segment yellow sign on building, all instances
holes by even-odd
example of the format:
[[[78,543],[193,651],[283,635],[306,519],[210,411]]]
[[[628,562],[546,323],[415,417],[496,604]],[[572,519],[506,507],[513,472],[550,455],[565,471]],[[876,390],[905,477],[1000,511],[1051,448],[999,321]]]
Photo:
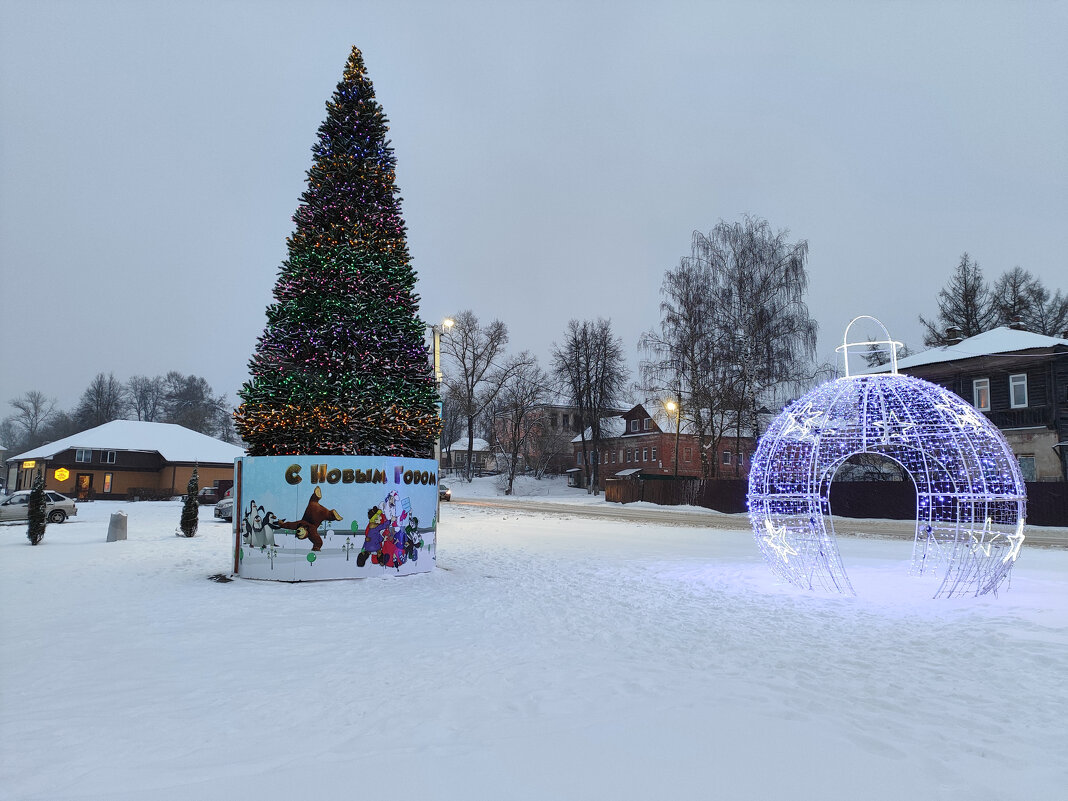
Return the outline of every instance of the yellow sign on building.
[[[56,480],[61,482],[65,481],[69,478],[70,474],[69,470],[65,468],[57,468],[54,473]]]

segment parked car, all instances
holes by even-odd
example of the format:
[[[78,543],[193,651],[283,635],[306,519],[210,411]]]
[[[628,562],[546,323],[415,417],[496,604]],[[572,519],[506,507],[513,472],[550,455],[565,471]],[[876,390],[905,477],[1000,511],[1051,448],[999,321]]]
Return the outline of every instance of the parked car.
[[[76,516],[77,512],[75,501],[54,491],[45,491],[47,520],[51,523],[63,523],[67,517]],[[28,519],[29,490],[23,490],[14,493],[0,501],[0,521],[19,520]]]
[[[198,495],[198,503],[202,505],[213,504],[217,503],[220,499],[218,496],[217,491],[215,487],[204,487],[199,490]]]
[[[446,485],[442,483],[438,483],[439,491],[439,500],[447,501],[451,501],[451,489]]]
[[[218,519],[222,519],[232,523],[233,517],[233,507],[232,488],[226,491],[223,498],[216,503],[214,510],[214,517]]]

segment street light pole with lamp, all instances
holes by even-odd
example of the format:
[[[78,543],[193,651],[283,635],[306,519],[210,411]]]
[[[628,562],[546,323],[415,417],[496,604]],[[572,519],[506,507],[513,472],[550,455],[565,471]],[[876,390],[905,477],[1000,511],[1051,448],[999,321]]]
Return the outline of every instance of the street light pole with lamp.
[[[440,392],[443,376],[441,369],[441,337],[443,332],[449,329],[455,324],[451,318],[445,318],[440,325],[426,324],[433,334],[433,362],[435,379],[439,394],[437,406],[439,421],[442,421],[442,404]],[[435,442],[435,454],[434,454],[436,469],[440,470],[441,435],[440,433]]]
[[[674,401],[668,401],[665,405],[668,411],[674,411],[676,418],[676,432],[674,452],[674,477],[678,478],[678,466],[679,444],[680,429],[681,409],[681,405]]]

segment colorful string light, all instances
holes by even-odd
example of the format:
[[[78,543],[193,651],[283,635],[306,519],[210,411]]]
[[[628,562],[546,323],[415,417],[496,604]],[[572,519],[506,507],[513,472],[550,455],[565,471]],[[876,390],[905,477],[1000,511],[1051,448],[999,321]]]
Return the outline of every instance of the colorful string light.
[[[437,390],[423,338],[425,327],[418,317],[418,302],[395,179],[395,156],[386,139],[389,124],[375,96],[359,50],[354,47],[320,128],[306,187],[294,217],[295,230],[287,240],[287,257],[280,269],[265,328],[250,362],[250,379],[239,392],[242,403],[235,412],[235,426],[248,445],[248,455],[331,454],[430,457],[440,430]]]

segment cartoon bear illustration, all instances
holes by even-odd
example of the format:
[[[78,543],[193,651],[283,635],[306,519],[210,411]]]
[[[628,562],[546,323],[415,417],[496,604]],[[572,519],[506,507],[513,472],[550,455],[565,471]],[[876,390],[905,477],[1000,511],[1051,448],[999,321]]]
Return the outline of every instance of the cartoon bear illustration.
[[[329,520],[340,521],[344,518],[335,510],[324,507],[320,502],[322,495],[321,489],[316,487],[300,520],[294,521],[278,520],[272,524],[276,528],[283,528],[295,530],[299,539],[309,539],[312,544],[311,551],[320,551],[324,542],[318,532],[319,525]]]

